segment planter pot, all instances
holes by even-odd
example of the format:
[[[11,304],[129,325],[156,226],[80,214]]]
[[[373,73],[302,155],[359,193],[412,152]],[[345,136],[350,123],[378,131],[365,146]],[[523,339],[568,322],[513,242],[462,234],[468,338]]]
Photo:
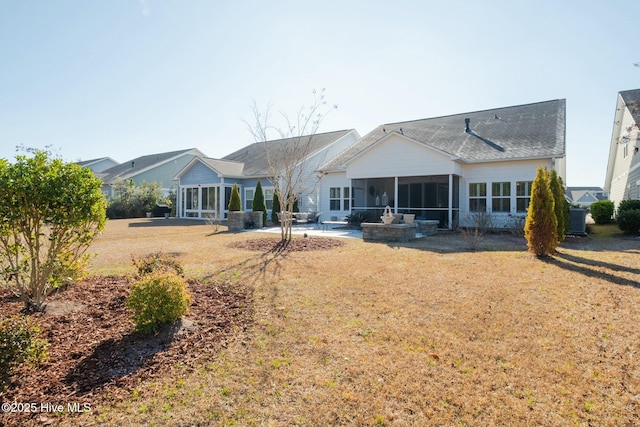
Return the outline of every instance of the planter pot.
[[[413,223],[415,219],[415,214],[404,214],[403,217],[404,222],[407,224],[413,224]]]
[[[244,212],[240,211],[228,211],[227,221],[228,229],[230,232],[236,232],[244,230]]]
[[[380,217],[383,223],[387,225],[391,224],[394,220],[394,216],[390,216],[384,215]]]
[[[146,212],[146,218],[151,218],[152,216],[152,212]]]

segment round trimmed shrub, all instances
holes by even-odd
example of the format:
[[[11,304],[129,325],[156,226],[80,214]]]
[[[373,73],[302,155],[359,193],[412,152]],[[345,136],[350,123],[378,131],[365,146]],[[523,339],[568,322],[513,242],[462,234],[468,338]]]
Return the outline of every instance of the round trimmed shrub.
[[[130,294],[125,305],[134,312],[133,319],[135,325],[135,331],[147,334],[155,332],[163,324],[178,320],[187,313],[191,302],[191,298],[183,278],[171,273],[163,273],[144,277],[132,285]]]
[[[592,217],[596,224],[606,224],[611,223],[614,211],[614,202],[607,200],[602,200],[594,202],[590,205],[590,209]]]
[[[624,200],[620,202],[618,209],[618,212],[626,211],[631,210],[640,210],[640,200],[638,199],[627,199],[629,200]]]

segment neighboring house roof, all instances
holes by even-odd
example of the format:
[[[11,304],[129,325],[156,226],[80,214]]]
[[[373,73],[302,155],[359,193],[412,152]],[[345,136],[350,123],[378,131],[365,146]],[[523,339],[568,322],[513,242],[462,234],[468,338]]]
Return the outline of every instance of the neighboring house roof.
[[[596,201],[601,200],[607,200],[607,193],[603,188],[599,187],[567,187],[565,193],[566,198],[570,203],[583,204],[589,204]]]
[[[82,167],[86,167],[98,173],[103,171],[110,167],[118,165],[118,162],[113,159],[109,157],[98,158],[89,160],[74,162]]]
[[[266,151],[268,148],[270,156],[276,157],[285,155],[287,147],[298,141],[298,138],[284,138],[286,139],[271,140],[266,142],[256,142],[224,157],[222,160],[231,161],[244,164],[242,174],[246,177],[261,177],[269,175],[268,165]],[[309,136],[302,136],[300,142],[304,145],[308,143],[311,137],[308,153],[309,156],[327,147],[354,130],[350,129],[316,134]]]
[[[565,126],[566,104],[564,99],[543,102],[465,113],[439,117],[381,125],[365,136],[357,143],[323,166],[323,171],[344,170],[348,162],[383,139],[391,133],[401,134],[410,139],[447,154],[463,162],[472,163],[548,157],[565,157]],[[465,124],[465,119],[469,119],[468,129]]]
[[[244,167],[244,163],[217,159],[205,157],[196,157],[187,164],[184,168],[177,172],[174,180],[178,179],[196,163],[198,162],[202,163],[218,174],[224,177],[231,177],[238,178],[243,177],[242,174]]]
[[[96,175],[101,178],[104,184],[110,184],[117,178],[127,179],[153,168],[168,162],[186,154],[191,154],[197,156],[205,156],[202,152],[194,148],[188,149],[148,155],[136,158],[110,168]]]

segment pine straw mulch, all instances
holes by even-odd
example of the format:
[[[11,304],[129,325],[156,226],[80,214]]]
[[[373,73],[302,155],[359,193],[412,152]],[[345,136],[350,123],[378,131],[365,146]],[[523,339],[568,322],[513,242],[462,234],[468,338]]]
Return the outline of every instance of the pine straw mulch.
[[[249,288],[226,282],[209,283],[194,281],[188,283],[192,298],[189,314],[182,320],[164,328],[155,335],[145,337],[133,332],[131,313],[125,306],[132,279],[124,276],[96,276],[52,294],[49,298],[45,312],[31,314],[32,319],[42,328],[42,337],[50,344],[47,360],[36,369],[21,366],[15,370],[12,384],[4,394],[0,394],[0,402],[61,404],[66,409],[69,402],[90,403],[93,411],[103,402],[127,396],[135,389],[137,384],[165,376],[178,366],[194,367],[199,360],[225,347],[239,332],[248,328],[253,322],[252,293]],[[326,250],[343,245],[341,240],[318,237],[299,237],[283,243],[279,237],[268,237],[237,242],[232,245],[241,249],[276,254],[303,251]],[[55,423],[54,413],[0,413],[0,426],[51,425]],[[0,288],[0,303],[2,314],[7,316],[21,312],[23,304],[6,290]]]

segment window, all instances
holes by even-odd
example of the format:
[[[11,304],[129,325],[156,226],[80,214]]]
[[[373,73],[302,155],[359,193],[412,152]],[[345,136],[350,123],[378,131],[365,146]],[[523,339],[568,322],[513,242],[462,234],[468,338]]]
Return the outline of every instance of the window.
[[[274,189],[265,189],[264,191],[265,203],[267,210],[272,210],[273,206]]]
[[[343,210],[345,211],[349,211],[350,209],[350,201],[351,203],[350,196],[350,188],[348,187],[344,187],[343,190]]]
[[[341,200],[341,191],[340,187],[331,187],[330,189],[329,202],[330,206],[330,210],[334,210],[338,211],[340,210]]]
[[[517,181],[516,184],[516,211],[522,213],[526,213],[528,210],[530,200],[532,181]]]
[[[341,211],[339,210],[349,211],[351,208],[350,187],[331,187],[329,196],[330,210],[335,211]]]
[[[511,182],[493,182],[492,185],[492,212],[510,212]]]
[[[470,212],[486,212],[486,183],[471,183],[469,186],[469,208]]]
[[[245,189],[245,211],[251,211],[255,192],[255,189],[251,188],[253,189]]]

